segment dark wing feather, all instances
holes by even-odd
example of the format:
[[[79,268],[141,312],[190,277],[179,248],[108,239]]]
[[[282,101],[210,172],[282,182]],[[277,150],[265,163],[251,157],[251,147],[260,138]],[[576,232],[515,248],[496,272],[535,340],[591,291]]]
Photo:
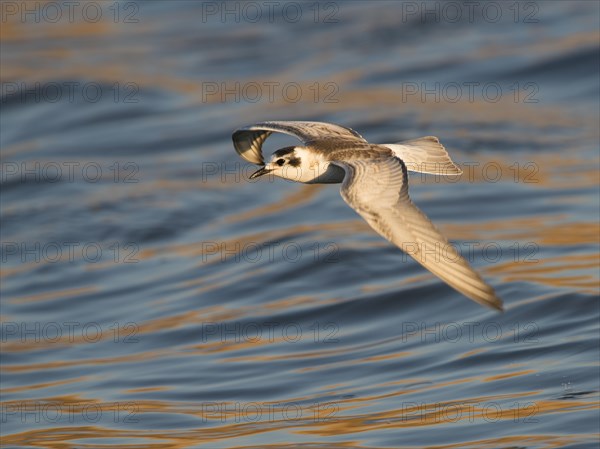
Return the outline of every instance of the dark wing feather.
[[[321,122],[299,121],[268,121],[259,123],[238,129],[233,133],[232,137],[234,146],[238,154],[246,160],[252,163],[260,165],[264,165],[264,159],[262,153],[262,145],[268,136],[275,132],[291,135],[296,137],[304,144],[326,140],[338,139],[339,140],[352,140],[358,142],[367,143],[360,134],[349,128],[338,125]]]

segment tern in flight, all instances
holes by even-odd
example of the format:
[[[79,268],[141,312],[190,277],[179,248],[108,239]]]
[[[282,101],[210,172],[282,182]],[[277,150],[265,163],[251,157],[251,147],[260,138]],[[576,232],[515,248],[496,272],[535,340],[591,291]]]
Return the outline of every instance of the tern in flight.
[[[463,171],[456,166],[436,137],[429,136],[393,144],[371,144],[352,129],[334,124],[304,121],[266,121],[238,129],[232,135],[235,149],[239,155],[247,161],[262,167],[251,175],[251,179],[268,174],[303,183],[341,183],[341,196],[375,231],[411,256],[428,270],[459,292],[481,304],[499,310],[503,310],[502,302],[495,293],[494,289],[481,278],[432,223],[426,215],[413,204],[408,193],[408,171],[445,175],[460,175]],[[285,147],[274,152],[266,165],[262,153],[262,144],[273,133],[281,133],[294,136],[300,140],[301,145]]]

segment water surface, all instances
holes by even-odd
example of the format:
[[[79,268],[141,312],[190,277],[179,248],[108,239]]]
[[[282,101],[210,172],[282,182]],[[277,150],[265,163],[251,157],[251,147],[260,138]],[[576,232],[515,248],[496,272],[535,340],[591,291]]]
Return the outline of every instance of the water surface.
[[[597,2],[525,2],[515,10],[501,3],[499,21],[477,9],[471,20],[466,4],[459,3],[461,18],[437,4],[439,15],[421,15],[420,2],[299,4],[301,16],[277,6],[271,18],[264,3],[259,21],[245,3],[222,17],[223,3],[177,2],[99,3],[104,16],[95,23],[76,9],[73,21],[49,22],[50,9],[24,21],[6,11],[2,26],[2,290],[2,446],[25,448],[252,448],[256,447],[359,448],[598,448],[599,422],[598,181],[599,59]],[[379,237],[340,198],[338,186],[309,186],[272,179],[248,181],[252,168],[236,156],[229,137],[235,128],[266,119],[324,120],[351,126],[372,142],[393,142],[425,135],[438,135],[466,173],[456,181],[411,175],[411,197],[451,239],[505,300],[505,314],[485,309],[457,293]],[[274,138],[267,146],[270,151],[294,141]]]

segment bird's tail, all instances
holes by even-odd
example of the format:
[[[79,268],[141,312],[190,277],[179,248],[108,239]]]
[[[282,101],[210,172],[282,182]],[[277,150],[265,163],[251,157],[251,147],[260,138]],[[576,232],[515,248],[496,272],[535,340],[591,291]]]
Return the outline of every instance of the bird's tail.
[[[391,149],[395,154],[399,158],[403,161],[409,171],[449,176],[452,175],[460,175],[462,171],[451,159],[446,150],[437,137],[431,136],[427,136],[416,139],[400,142],[393,144],[381,144]]]

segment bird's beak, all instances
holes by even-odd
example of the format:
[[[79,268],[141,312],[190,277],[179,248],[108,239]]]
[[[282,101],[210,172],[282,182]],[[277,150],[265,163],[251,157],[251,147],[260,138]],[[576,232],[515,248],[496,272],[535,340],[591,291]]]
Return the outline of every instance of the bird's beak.
[[[272,169],[267,169],[266,167],[262,167],[251,175],[249,179],[253,179],[264,175],[272,171]]]

